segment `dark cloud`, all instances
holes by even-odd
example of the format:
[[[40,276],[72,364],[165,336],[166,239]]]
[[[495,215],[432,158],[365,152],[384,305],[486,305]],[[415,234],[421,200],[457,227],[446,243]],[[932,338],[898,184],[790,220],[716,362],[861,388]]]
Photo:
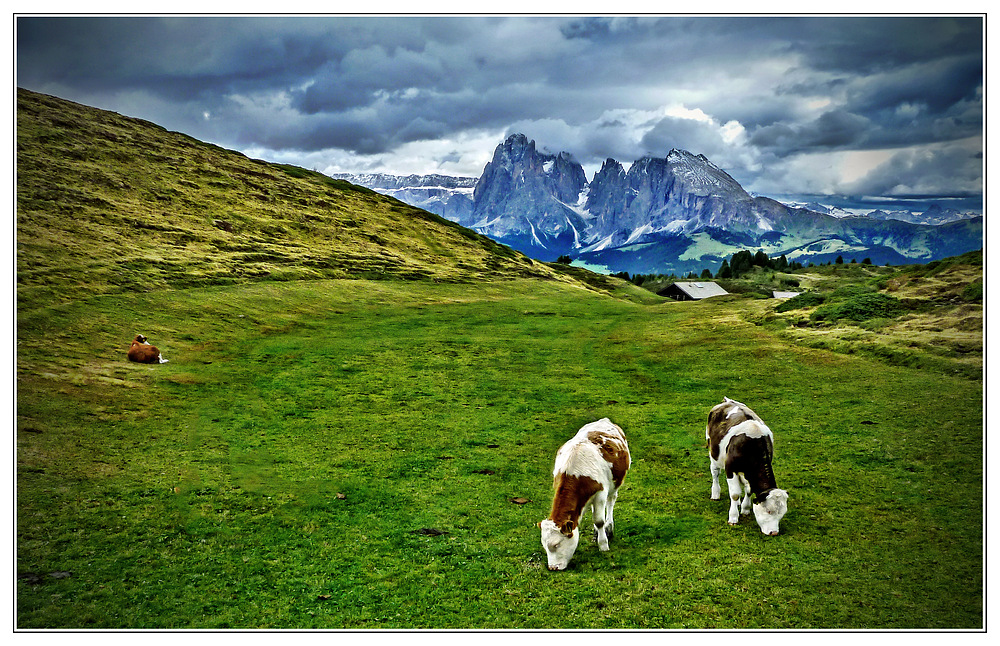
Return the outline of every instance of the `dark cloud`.
[[[930,19],[925,17],[839,17],[792,19],[788,36],[795,50],[802,53],[808,66],[819,71],[833,71],[851,74],[871,74],[947,58],[967,56],[971,53],[982,52],[983,21],[975,17],[943,17]]]
[[[865,141],[870,131],[870,121],[864,117],[842,110],[837,110],[824,113],[813,121],[797,126],[786,124],[778,124],[758,129],[750,139],[751,143],[763,148],[780,149],[787,153],[821,149],[840,150],[849,148],[866,147]]]
[[[580,38],[589,40],[608,37],[611,32],[611,19],[607,18],[588,18],[580,20],[572,21],[560,27],[560,31],[565,38],[569,39]]]
[[[665,157],[672,149],[690,150],[699,154],[704,154],[710,158],[717,157],[721,150],[725,147],[719,136],[717,128],[710,124],[692,119],[674,118],[662,118],[640,141],[643,156]]]
[[[906,150],[896,153],[886,162],[878,166],[851,186],[855,194],[892,196],[897,195],[935,195],[968,196],[982,194],[982,157],[980,153],[959,145],[951,145],[922,151]],[[941,171],[948,168],[947,174]]]
[[[683,148],[730,164],[734,176],[757,177],[763,165],[821,152],[937,145],[983,135],[983,18],[979,17],[460,17],[20,17],[16,19],[18,85],[148,119],[230,148],[270,150],[285,157],[292,150],[312,160],[324,151],[389,158],[402,146],[429,139],[443,142],[428,168],[456,162],[454,140],[522,129],[541,146],[573,152],[584,164],[598,164],[610,156],[627,163],[644,154],[664,155],[671,148]],[[913,173],[927,168],[914,162]]]

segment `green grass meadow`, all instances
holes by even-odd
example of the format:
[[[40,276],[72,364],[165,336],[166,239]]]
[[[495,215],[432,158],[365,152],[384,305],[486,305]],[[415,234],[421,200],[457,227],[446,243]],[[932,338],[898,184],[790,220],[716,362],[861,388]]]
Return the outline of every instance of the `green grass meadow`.
[[[983,382],[800,346],[742,318],[738,296],[691,303],[625,300],[551,281],[527,280],[473,284],[316,280],[111,294],[17,312],[17,629],[128,629],[979,629],[983,628]],[[634,461],[616,507],[616,537],[606,554],[584,539],[566,572],[548,572],[536,525],[550,510],[552,464],[557,448],[583,424],[607,416],[625,429]],[[728,527],[726,500],[712,502],[704,428],[708,410],[725,395],[751,405],[775,431],[777,484],[790,492],[789,510],[778,537],[764,537],[749,516]],[[167,365],[127,363],[127,343],[140,331],[162,350]]]

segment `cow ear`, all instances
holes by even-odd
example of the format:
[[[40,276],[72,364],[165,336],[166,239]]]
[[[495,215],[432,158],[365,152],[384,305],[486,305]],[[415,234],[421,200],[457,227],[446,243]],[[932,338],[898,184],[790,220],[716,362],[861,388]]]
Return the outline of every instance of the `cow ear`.
[[[575,526],[575,524],[572,520],[568,520],[564,522],[561,528],[561,532],[568,537],[572,537]]]

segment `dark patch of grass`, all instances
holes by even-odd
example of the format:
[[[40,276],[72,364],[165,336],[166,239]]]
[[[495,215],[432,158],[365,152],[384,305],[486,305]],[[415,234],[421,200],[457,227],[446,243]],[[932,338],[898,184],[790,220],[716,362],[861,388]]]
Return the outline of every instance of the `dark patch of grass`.
[[[834,322],[844,319],[855,322],[859,322],[877,318],[890,318],[900,315],[904,310],[902,303],[896,298],[890,295],[874,292],[860,292],[841,301],[829,303],[819,307],[810,315],[810,319],[815,321]]]
[[[775,312],[783,312],[819,306],[826,300],[824,296],[811,292],[805,292],[784,301],[775,308]]]
[[[962,292],[962,299],[968,302],[982,303],[984,292],[984,284],[981,278],[967,285]]]
[[[976,250],[961,255],[939,260],[933,261],[920,265],[915,265],[909,266],[903,269],[903,273],[913,277],[932,277],[947,271],[956,267],[967,266],[983,268],[983,250]]]

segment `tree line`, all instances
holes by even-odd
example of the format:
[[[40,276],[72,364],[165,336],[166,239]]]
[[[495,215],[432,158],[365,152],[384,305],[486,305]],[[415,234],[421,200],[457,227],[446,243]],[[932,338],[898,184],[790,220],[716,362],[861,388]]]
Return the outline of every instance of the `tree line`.
[[[704,269],[700,276],[691,271],[685,278],[689,280],[734,279],[740,278],[749,273],[756,267],[782,272],[791,272],[805,267],[802,263],[795,261],[789,262],[784,254],[776,258],[771,258],[762,250],[753,251],[743,250],[733,254],[730,258],[724,259],[718,271],[714,273],[709,269]],[[647,281],[668,279],[675,280],[679,277],[672,274],[668,276],[661,274],[635,274],[631,275],[627,272],[618,272],[611,275],[633,283],[640,286]],[[567,265],[573,260],[570,256],[560,256],[556,261]],[[843,256],[838,256],[833,262],[821,263],[821,265],[844,264]],[[860,264],[872,265],[870,258],[865,258]],[[857,264],[856,260],[852,259],[850,264]],[[809,267],[816,266],[812,263],[808,263]]]

